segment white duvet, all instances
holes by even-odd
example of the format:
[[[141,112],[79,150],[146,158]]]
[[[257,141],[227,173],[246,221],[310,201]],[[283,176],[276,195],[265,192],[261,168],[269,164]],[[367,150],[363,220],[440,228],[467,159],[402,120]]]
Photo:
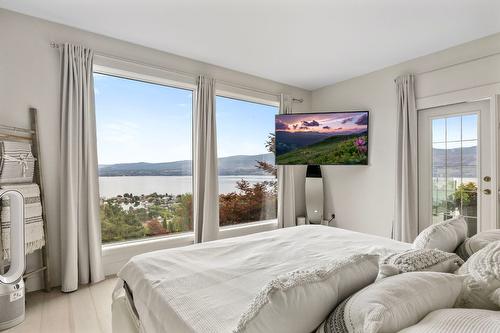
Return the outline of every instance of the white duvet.
[[[375,253],[384,255],[409,249],[412,245],[375,236],[324,226],[306,225],[226,239],[185,247],[152,252],[134,257],[123,268],[117,275],[127,283],[132,292],[143,330],[148,333],[161,332],[215,332],[220,333],[231,332],[235,329],[241,315],[247,308],[262,287],[270,280],[278,275],[360,253]]]

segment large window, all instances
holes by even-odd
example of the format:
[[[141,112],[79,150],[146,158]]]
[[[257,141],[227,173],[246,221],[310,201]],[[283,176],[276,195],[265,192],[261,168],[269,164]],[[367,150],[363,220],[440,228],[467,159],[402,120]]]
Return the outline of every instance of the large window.
[[[95,91],[99,170],[99,185],[101,201],[100,212],[103,243],[122,241],[189,231],[193,229],[192,218],[192,179],[191,175],[192,137],[192,91],[95,73]]]
[[[219,168],[219,182],[220,226],[275,219],[277,215],[277,188],[274,149],[274,119],[278,111],[277,107],[218,96],[216,97]]]

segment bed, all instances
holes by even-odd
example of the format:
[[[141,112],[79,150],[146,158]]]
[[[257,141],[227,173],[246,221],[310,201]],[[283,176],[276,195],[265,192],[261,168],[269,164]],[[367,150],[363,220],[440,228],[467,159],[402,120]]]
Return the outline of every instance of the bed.
[[[369,253],[385,255],[410,249],[412,245],[385,238],[331,227],[316,225],[306,225],[221,240],[179,248],[156,251],[133,257],[118,273],[119,281],[113,295],[113,333],[145,332],[149,333],[162,332],[233,332],[241,315],[247,308],[261,288],[271,279],[278,275],[356,254]]]

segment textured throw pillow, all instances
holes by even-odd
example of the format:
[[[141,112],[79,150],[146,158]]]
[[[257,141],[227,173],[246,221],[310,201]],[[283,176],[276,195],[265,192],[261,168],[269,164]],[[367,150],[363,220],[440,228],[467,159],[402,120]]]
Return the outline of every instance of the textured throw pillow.
[[[428,271],[448,273],[454,273],[464,262],[458,255],[441,251],[436,249],[414,249],[392,254],[383,259],[380,263],[378,279],[402,273],[405,273],[417,271]]]
[[[458,246],[464,241],[467,235],[467,225],[465,220],[463,217],[459,216],[430,226],[425,229],[418,235],[413,244],[413,249],[438,249],[447,252],[453,253]]]
[[[461,291],[464,277],[447,273],[427,272],[411,272],[385,278],[363,289],[341,303],[318,328],[316,333],[375,333],[379,332],[390,333],[397,332],[418,322],[429,313],[439,309],[453,307]]]
[[[422,320],[418,323],[399,332],[400,333],[485,333],[496,333],[500,332],[500,311],[496,311],[473,309],[442,309],[430,313]]]
[[[248,309],[242,316],[234,332],[242,332],[249,333],[253,332],[298,333],[311,332],[317,327],[337,304],[353,293],[372,283],[378,274],[378,255],[356,255],[346,259],[333,261],[327,265],[297,271],[278,277],[267,284],[256,297]]]
[[[496,229],[488,231],[481,232],[471,237],[466,239],[456,250],[456,252],[463,260],[467,260],[471,255],[480,250],[489,244],[496,241],[500,241],[500,229]]]
[[[500,310],[500,241],[491,243],[472,255],[460,269],[455,273],[461,275],[466,274],[467,277],[464,283],[466,288],[457,306],[461,307],[494,310]]]

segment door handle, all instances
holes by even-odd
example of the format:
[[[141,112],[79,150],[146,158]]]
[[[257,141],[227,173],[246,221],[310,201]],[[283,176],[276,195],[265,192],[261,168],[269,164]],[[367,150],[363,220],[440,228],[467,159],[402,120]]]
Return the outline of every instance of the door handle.
[[[483,192],[484,194],[489,195],[491,194],[491,190],[489,189],[484,189]]]

